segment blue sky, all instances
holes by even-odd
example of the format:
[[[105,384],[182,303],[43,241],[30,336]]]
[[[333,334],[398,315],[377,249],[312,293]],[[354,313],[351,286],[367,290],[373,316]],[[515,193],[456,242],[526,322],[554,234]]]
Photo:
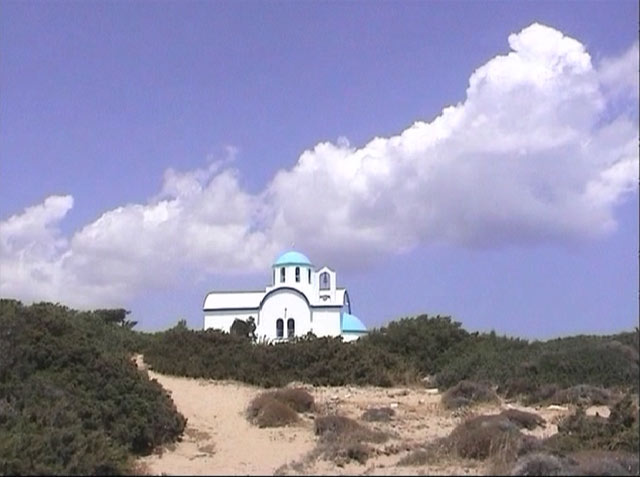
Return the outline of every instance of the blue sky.
[[[418,313],[451,315],[469,329],[540,338],[579,333],[608,333],[630,328],[638,324],[638,2],[559,2],[4,2],[0,7],[0,295],[22,299],[58,301],[80,307],[125,306],[144,330],[164,329],[184,317],[192,327],[202,326],[201,302],[209,289],[261,289],[270,279],[270,262],[293,243],[317,264],[337,269],[339,285],[348,287],[356,314],[370,327]]]

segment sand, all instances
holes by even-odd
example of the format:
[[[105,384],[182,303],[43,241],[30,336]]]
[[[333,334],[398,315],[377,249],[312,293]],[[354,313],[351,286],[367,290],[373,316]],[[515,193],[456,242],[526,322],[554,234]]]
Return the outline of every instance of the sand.
[[[360,421],[363,412],[370,407],[390,407],[396,412],[391,422],[365,423],[368,427],[387,432],[392,437],[382,444],[372,444],[372,455],[364,465],[354,461],[340,466],[315,454],[317,439],[313,431],[313,414],[302,415],[299,423],[289,427],[270,429],[261,429],[249,423],[245,417],[246,405],[264,389],[235,382],[185,378],[164,375],[147,370],[150,378],[155,379],[170,393],[178,409],[188,420],[182,441],[163,447],[153,454],[139,459],[138,464],[140,471],[155,475],[384,475],[479,475],[488,471],[483,462],[449,458],[424,466],[398,466],[397,462],[412,450],[439,437],[444,437],[468,415],[464,413],[445,410],[440,403],[441,394],[424,388],[333,387],[305,386],[313,395],[320,412],[336,412]],[[473,408],[475,414],[493,414],[510,407],[539,413],[548,421],[546,427],[527,432],[540,437],[546,437],[557,432],[556,422],[568,411],[531,408],[514,404],[502,404]],[[145,369],[142,357],[137,357],[138,366]]]

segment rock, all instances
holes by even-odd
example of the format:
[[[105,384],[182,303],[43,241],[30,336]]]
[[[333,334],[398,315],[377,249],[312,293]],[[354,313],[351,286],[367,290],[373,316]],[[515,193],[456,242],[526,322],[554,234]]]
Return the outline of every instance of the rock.
[[[546,407],[548,410],[567,411],[568,411],[568,408],[564,406],[554,405],[550,405]]]
[[[352,395],[351,393],[347,393],[344,397],[345,399],[349,399]]]
[[[398,408],[399,404],[400,403],[394,402],[390,404],[390,409],[391,407],[393,409]]]
[[[439,393],[439,392],[438,388],[429,388],[425,390],[426,393],[430,395],[434,395]]]
[[[591,406],[585,410],[585,414],[589,416],[597,416],[601,417],[608,418],[610,414],[610,409],[606,406]]]
[[[423,399],[419,399],[418,402],[418,404],[422,405],[425,404],[425,400]]]

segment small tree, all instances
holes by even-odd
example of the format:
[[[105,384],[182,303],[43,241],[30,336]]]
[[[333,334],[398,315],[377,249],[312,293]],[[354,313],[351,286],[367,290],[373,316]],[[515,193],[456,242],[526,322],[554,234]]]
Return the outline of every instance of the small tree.
[[[243,337],[249,338],[253,342],[255,342],[257,338],[255,333],[256,327],[254,318],[251,315],[246,321],[236,318],[232,324],[230,330],[230,334]]]

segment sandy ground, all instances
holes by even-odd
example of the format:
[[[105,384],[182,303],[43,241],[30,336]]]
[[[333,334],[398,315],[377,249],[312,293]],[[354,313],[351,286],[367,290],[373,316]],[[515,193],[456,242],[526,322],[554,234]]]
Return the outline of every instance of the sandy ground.
[[[311,475],[479,475],[487,471],[483,463],[472,460],[451,459],[424,466],[399,467],[397,462],[418,446],[439,437],[445,437],[467,415],[443,409],[440,403],[441,395],[434,390],[422,388],[328,387],[304,386],[313,394],[320,413],[335,412],[358,420],[367,408],[388,406],[395,410],[395,417],[388,423],[366,423],[369,427],[387,432],[392,436],[386,443],[373,445],[373,456],[363,465],[353,461],[341,467],[314,454],[317,441],[313,431],[313,415],[303,415],[299,423],[290,427],[271,429],[261,429],[249,423],[244,414],[248,403],[263,389],[235,382],[227,382],[166,376],[148,370],[150,378],[155,379],[170,393],[178,409],[188,420],[183,439],[139,460],[139,468],[148,474],[159,475]],[[545,437],[557,432],[556,422],[569,411],[565,409],[529,408],[512,403],[474,408],[475,414],[493,414],[510,407],[536,412],[547,420],[547,427],[528,432],[539,437]],[[136,361],[141,368],[146,367],[139,356]]]

